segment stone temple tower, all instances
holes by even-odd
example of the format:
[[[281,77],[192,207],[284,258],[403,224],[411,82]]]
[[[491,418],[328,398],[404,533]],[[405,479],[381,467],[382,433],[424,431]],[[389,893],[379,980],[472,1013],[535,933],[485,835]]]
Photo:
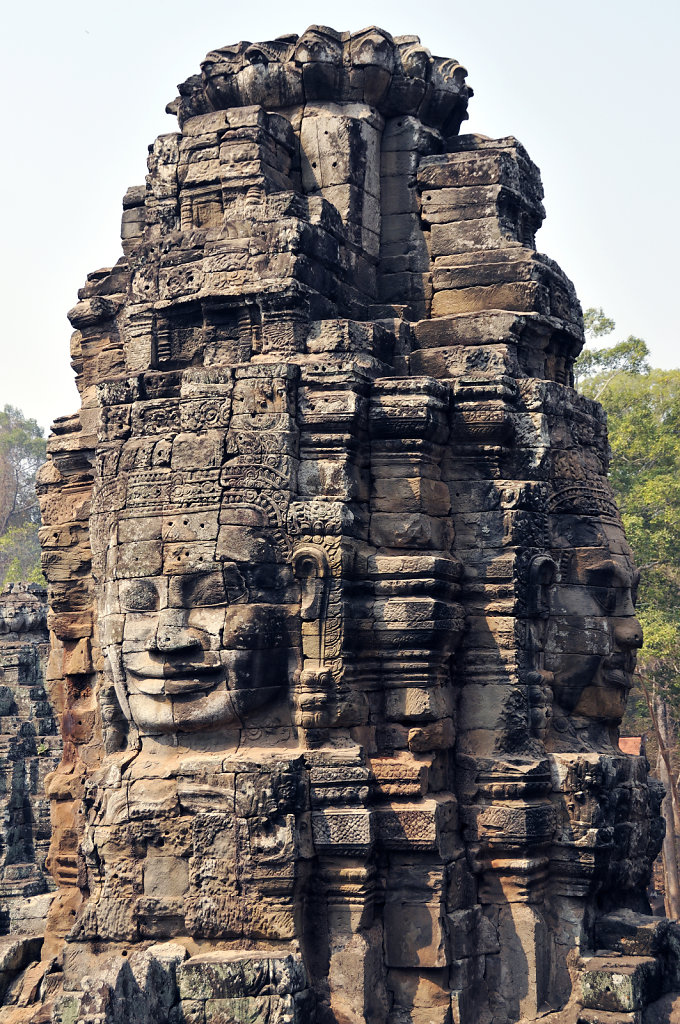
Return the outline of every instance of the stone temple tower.
[[[487,1024],[632,1021],[676,984],[674,927],[649,917],[645,889],[663,834],[659,790],[648,780],[646,760],[620,752],[617,734],[642,633],[633,610],[636,574],[608,481],[604,412],[573,390],[572,364],[583,343],[581,311],[569,279],[533,242],[544,215],[539,172],[517,140],[460,134],[471,92],[459,62],[432,56],[416,36],[393,37],[377,28],[351,34],[315,25],[303,34],[212,50],[169,107],[180,127],[150,145],[147,182],[124,196],[122,258],[90,276],[70,314],[81,409],[54,424],[49,460],[40,475],[51,634],[50,685],[62,709],[63,761],[47,781],[54,829],[48,864],[59,890],[50,908],[41,962],[11,982],[11,1020],[215,1024]]]

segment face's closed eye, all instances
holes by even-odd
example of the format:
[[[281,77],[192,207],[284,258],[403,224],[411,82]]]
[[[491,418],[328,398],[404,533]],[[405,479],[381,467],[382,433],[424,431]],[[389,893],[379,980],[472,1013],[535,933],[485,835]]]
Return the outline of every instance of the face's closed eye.
[[[236,565],[232,563],[226,563],[223,568],[224,582],[226,592],[229,603],[233,604],[246,602],[248,598],[248,590],[244,579]]]
[[[593,596],[603,613],[608,616],[613,615],[616,610],[618,597],[617,596],[617,590],[609,587],[597,587],[592,590]]]
[[[610,616],[626,614],[626,606],[630,607],[630,598],[635,603],[637,584],[639,577],[638,573],[631,574],[623,569],[620,565],[612,561],[605,561],[601,565],[591,568],[586,574],[586,581],[592,595],[605,616]]]
[[[180,578],[181,603],[185,608],[200,607],[206,607],[228,604],[228,596],[223,573],[220,568],[216,570],[203,573],[189,574]]]

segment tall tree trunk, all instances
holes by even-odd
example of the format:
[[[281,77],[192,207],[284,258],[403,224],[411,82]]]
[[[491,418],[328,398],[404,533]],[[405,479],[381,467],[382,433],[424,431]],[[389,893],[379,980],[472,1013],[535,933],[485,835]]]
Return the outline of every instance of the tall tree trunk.
[[[666,888],[666,915],[673,920],[680,920],[680,881],[675,834],[675,823],[676,813],[674,795],[676,789],[672,775],[669,752],[669,741],[670,733],[667,708],[664,700],[658,696],[655,702],[657,735],[659,742],[659,753],[657,763],[658,775],[666,790],[662,806],[662,813],[666,822],[666,832],[663,845],[663,859]]]

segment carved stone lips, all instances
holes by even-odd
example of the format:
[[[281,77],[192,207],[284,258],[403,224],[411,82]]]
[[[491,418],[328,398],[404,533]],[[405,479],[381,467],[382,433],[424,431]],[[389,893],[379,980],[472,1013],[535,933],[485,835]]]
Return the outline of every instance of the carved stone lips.
[[[616,653],[604,660],[602,673],[604,682],[608,685],[617,686],[628,689],[631,685],[631,674],[634,668],[635,662],[635,656],[631,653]]]
[[[212,677],[207,674],[202,676],[191,678],[172,678],[166,679],[164,689],[165,693],[171,695],[185,694],[212,689],[220,681],[217,673],[213,673]]]
[[[174,671],[172,676],[149,675],[132,673],[136,678],[137,689],[152,696],[189,694],[199,692],[206,692],[213,689],[224,677],[219,668],[202,671],[185,667],[183,671]]]
[[[142,678],[163,679],[182,679],[200,677],[211,677],[223,671],[218,656],[205,651],[201,662],[182,660],[168,661],[166,657],[162,660],[146,655],[142,658],[127,658],[125,668],[131,675]]]
[[[136,686],[140,691],[154,696],[188,694],[213,689],[224,677],[224,669],[217,656],[208,652],[204,652],[205,662],[197,663],[185,660],[173,662],[156,660],[148,655],[134,660],[130,659],[126,665],[126,670],[135,680]]]
[[[213,677],[218,674],[221,674],[222,667],[219,663],[215,664],[200,665],[192,664],[182,664],[176,665],[163,663],[163,677],[169,680],[183,679],[189,676]]]

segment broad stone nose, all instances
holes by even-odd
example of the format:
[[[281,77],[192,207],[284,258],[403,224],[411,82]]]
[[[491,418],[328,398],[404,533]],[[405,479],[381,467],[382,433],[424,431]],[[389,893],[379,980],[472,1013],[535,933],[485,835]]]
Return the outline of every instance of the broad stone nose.
[[[168,653],[200,647],[200,641],[186,624],[184,611],[179,609],[166,609],[160,613],[156,636],[156,650]]]
[[[614,635],[616,642],[620,647],[631,648],[640,648],[643,643],[643,633],[641,625],[639,621],[635,615],[631,615],[616,620],[614,628]]]

